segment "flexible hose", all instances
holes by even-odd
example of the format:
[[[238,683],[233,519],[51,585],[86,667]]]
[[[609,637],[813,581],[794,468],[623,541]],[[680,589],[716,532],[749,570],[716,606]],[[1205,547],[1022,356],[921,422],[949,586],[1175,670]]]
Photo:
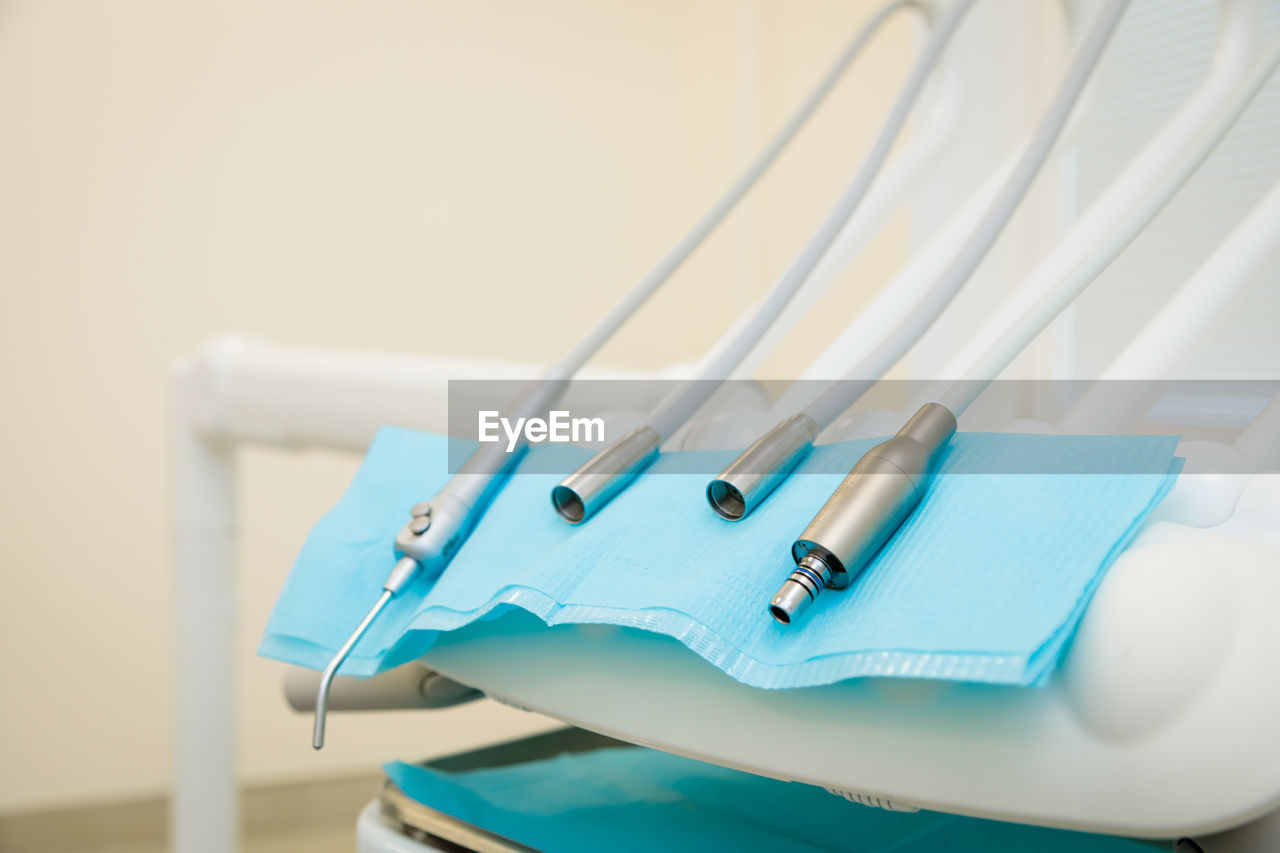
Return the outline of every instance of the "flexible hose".
[[[920,302],[913,313],[903,320],[877,350],[867,356],[847,374],[847,378],[834,383],[804,410],[821,429],[828,425],[854,402],[882,375],[886,372],[927,332],[988,254],[1040,172],[1088,81],[1091,77],[1130,0],[1111,0],[1102,10],[1077,54],[1050,107],[997,198],[946,270]]]
[[[927,14],[927,7],[916,0],[894,0],[879,9],[847,45],[824,77],[767,146],[702,218],[610,312],[551,372],[553,376],[569,376],[577,372],[600,348],[673,274],[758,181],[825,99],[869,41],[896,12],[910,8]]]
[[[513,407],[512,417],[539,415],[538,405],[551,405],[559,394],[557,386],[573,376],[657,290],[661,288],[758,181],[808,121],[873,37],[896,12],[913,9],[929,19],[930,6],[917,0],[891,0],[862,25],[815,87],[763,150],[683,238],[615,306],[560,362],[548,368]],[[482,506],[498,485],[494,480],[512,467],[521,454],[508,452],[498,445],[485,444],[478,447],[461,472],[453,477],[442,490],[466,505],[475,507]]]
[[[793,261],[748,321],[734,330],[732,340],[698,377],[681,384],[655,410],[649,423],[662,439],[667,438],[701,407],[775,320],[815,268],[863,199],[880,170],[941,53],[974,1],[957,0],[940,21],[903,87],[861,168],[815,235]]]
[[[1124,217],[1108,229],[1105,242],[1081,260],[1027,311],[1001,333],[983,354],[941,395],[939,402],[957,415],[961,414],[1040,332],[1152,221],[1219,143],[1280,64],[1280,40],[1276,40],[1253,64],[1241,85],[1216,99],[1213,115],[1184,127],[1190,138],[1161,176],[1161,181],[1156,191],[1144,194],[1138,203],[1127,208]]]

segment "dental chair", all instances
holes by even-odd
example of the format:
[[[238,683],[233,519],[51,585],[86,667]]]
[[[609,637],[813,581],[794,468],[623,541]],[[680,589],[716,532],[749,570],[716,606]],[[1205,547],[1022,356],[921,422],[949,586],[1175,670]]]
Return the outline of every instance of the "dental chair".
[[[451,757],[445,766],[464,768],[516,762],[619,740],[769,777],[811,784],[870,807],[909,811],[919,809],[1147,839],[1207,853],[1280,849],[1280,683],[1264,675],[1280,657],[1280,626],[1273,614],[1279,596],[1280,477],[1262,472],[1239,481],[1239,497],[1227,518],[1213,524],[1221,504],[1212,483],[1187,482],[1175,519],[1153,519],[1114,565],[1097,591],[1057,676],[1041,689],[874,678],[800,690],[763,691],[732,681],[670,639],[624,628],[568,625],[548,628],[532,617],[515,614],[445,634],[421,660],[366,680],[338,678],[330,710],[448,707],[484,696],[566,722],[572,729],[492,751]],[[432,850],[435,837],[476,850],[519,850],[409,800],[391,784],[359,816],[361,853]],[[289,703],[300,712],[314,709],[316,673],[292,668],[286,680]]]
[[[1146,839],[1158,848],[1213,853],[1280,850],[1280,681],[1271,676],[1280,657],[1280,574],[1279,402],[1231,424],[1245,430],[1235,442],[1205,442],[1194,452],[1247,458],[1238,474],[1185,478],[1102,580],[1056,676],[1037,689],[874,678],[798,690],[758,690],[733,681],[667,638],[621,627],[547,626],[515,613],[444,634],[423,658],[369,679],[335,678],[328,708],[333,712],[446,708],[487,697],[561,721],[565,730],[431,761],[450,769],[503,766],[566,752],[632,743],[767,777],[813,785],[869,808],[925,810]],[[233,597],[228,578],[234,543],[234,447],[241,444],[361,451],[384,422],[445,433],[446,379],[533,376],[536,366],[286,348],[246,338],[226,338],[185,359],[175,371],[176,501],[180,674],[174,850],[224,853],[235,848],[230,623]],[[427,850],[521,850],[526,848],[415,802],[389,782],[357,818],[360,853],[420,853]],[[924,165],[908,163],[887,169],[882,198],[874,195],[845,245],[862,245],[897,194],[916,186]],[[831,426],[823,441],[883,434],[910,412],[854,413]],[[314,711],[317,673],[289,668],[285,696],[296,711]],[[735,412],[767,410],[772,403],[763,390],[721,403]],[[646,375],[679,379],[697,372],[686,365]],[[946,126],[955,114],[941,109],[931,121]],[[618,400],[641,411],[654,400]],[[714,429],[689,433],[713,444]],[[1176,417],[1196,420],[1195,407],[1180,409]],[[1247,1],[1225,6],[1256,9],[1266,4]],[[1018,420],[1003,427],[1026,430],[1036,426]],[[939,150],[928,138],[916,150]]]

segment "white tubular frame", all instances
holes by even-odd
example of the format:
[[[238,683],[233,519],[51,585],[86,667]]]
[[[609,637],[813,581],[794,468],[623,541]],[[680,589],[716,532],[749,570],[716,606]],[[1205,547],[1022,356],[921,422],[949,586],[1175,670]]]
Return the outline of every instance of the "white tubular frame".
[[[356,451],[367,445],[381,423],[399,423],[444,431],[449,376],[504,378],[535,373],[527,366],[494,363],[486,365],[441,359],[429,361],[396,356],[285,349],[242,338],[224,338],[177,364],[173,372],[174,558],[176,569],[176,704],[174,790],[170,822],[170,848],[178,853],[228,853],[238,848],[238,812],[235,761],[234,571],[236,524],[234,449],[239,444],[256,444],[290,448],[319,447]]]
[[[234,569],[236,534],[235,449],[242,445],[363,451],[381,425],[391,424],[439,432],[447,432],[447,382],[451,379],[516,379],[535,376],[543,366],[524,363],[281,347],[248,338],[230,337],[215,341],[176,365],[173,372],[173,555],[176,577],[176,702],[174,792],[170,821],[170,849],[178,853],[228,853],[238,848],[238,816],[235,762]],[[586,370],[584,378],[639,378],[642,374]],[[643,376],[684,376],[687,367]]]
[[[1255,207],[1110,365],[1059,423],[1064,432],[1106,432],[1121,430],[1135,422],[1154,404],[1160,390],[1153,382],[1141,390],[1122,380],[1157,380],[1172,375],[1189,345],[1208,329],[1234,297],[1252,280],[1261,266],[1276,252],[1280,241],[1280,183]]]

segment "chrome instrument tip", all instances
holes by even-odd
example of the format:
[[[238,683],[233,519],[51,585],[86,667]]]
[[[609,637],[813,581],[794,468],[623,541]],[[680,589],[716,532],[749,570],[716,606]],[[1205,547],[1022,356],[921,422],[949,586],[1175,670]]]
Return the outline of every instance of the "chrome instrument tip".
[[[325,726],[329,693],[333,680],[342,664],[379,614],[393,596],[391,589],[384,589],[376,602],[355,630],[335,653],[324,669],[317,691],[312,742],[313,749],[318,750],[324,746]],[[397,567],[404,562],[402,559]]]
[[[566,522],[577,525],[586,521],[632,483],[657,456],[662,439],[652,426],[642,426],[628,433],[593,456],[552,490],[551,501],[556,512]]]
[[[783,624],[790,624],[813,602],[832,580],[832,570],[817,554],[807,554],[798,563],[795,569],[771,600],[768,610],[775,620]]]
[[[717,515],[729,521],[742,520],[767,499],[808,454],[818,431],[817,423],[807,414],[799,413],[784,420],[747,448],[707,486],[706,495],[709,505]]]

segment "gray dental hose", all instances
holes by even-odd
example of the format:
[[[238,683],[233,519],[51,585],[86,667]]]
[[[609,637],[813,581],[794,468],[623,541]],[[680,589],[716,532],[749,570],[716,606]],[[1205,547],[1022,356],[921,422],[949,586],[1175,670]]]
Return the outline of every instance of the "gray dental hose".
[[[630,484],[653,461],[661,444],[696,413],[776,319],[811,274],[863,200],[884,163],[940,55],[975,0],[956,0],[939,22],[898,95],[870,151],[857,174],[815,234],[744,325],[732,332],[733,338],[698,377],[682,383],[657,406],[646,425],[632,431],[599,452],[552,490],[552,505],[564,520],[574,524],[584,522]]]
[[[683,238],[659,262],[565,358],[532,383],[507,412],[514,417],[531,417],[543,413],[560,397],[568,381],[673,274],[759,180],[822,103],[873,36],[894,13],[906,9],[927,11],[918,0],[891,0],[861,27],[827,72],[769,144]],[[312,744],[317,750],[323,746],[329,689],[340,667],[383,609],[425,569],[430,574],[442,571],[474,527],[520,457],[524,442],[512,452],[505,452],[496,444],[483,444],[437,495],[412,507],[408,522],[395,539],[397,560],[372,608],[327,664],[319,681]]]
[[[770,615],[783,624],[792,622],[826,588],[847,588],[920,502],[932,473],[956,429],[956,414],[945,406],[928,402],[891,438],[873,448],[863,456],[793,544],[791,552],[797,566],[769,603]],[[988,251],[1042,165],[1127,8],[1130,0],[1109,0],[1079,50],[1047,114],[999,198],[940,281],[949,288],[935,287],[926,297],[925,304],[896,328],[889,342],[904,351],[926,331]],[[848,405],[838,384],[812,404],[808,411],[831,420]]]
[[[798,413],[790,416],[752,444],[708,485],[706,495],[711,508],[725,520],[739,521],[761,505],[807,455],[817,435],[866,393],[923,336],[968,281],[996,242],[1042,169],[1092,73],[1124,9],[1124,3],[1114,3],[1105,9],[1095,28],[1079,50],[1052,103],[1007,180],[971,234],[913,312],[904,319],[878,347]]]

